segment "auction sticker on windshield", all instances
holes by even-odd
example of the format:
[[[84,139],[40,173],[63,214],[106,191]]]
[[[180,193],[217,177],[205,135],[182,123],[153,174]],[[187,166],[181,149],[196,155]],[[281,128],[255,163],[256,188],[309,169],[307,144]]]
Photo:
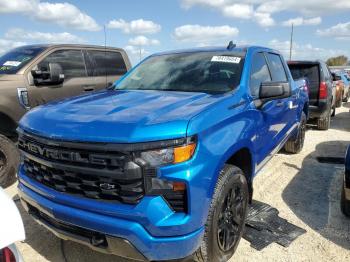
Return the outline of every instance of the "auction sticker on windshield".
[[[241,58],[240,57],[226,56],[213,56],[211,60],[211,62],[218,62],[233,63],[238,64],[241,60]]]
[[[2,65],[5,66],[12,66],[16,67],[20,65],[22,63],[18,61],[7,61]]]

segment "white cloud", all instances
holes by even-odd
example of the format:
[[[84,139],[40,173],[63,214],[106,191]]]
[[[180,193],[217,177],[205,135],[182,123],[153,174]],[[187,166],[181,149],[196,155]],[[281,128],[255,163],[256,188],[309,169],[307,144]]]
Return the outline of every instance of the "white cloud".
[[[134,38],[129,39],[129,44],[135,46],[143,46],[158,45],[160,44],[159,40],[155,39],[150,39],[146,37],[141,35],[142,36],[137,36]]]
[[[225,16],[230,17],[245,19],[248,19],[252,17],[254,13],[253,7],[252,5],[242,4],[234,4],[232,5],[224,6],[222,11]]]
[[[20,13],[30,17],[38,21],[48,22],[67,27],[82,30],[91,31],[95,31],[100,30],[100,27],[92,17],[83,12],[74,5],[65,2],[63,3],[58,3],[42,2],[38,0],[9,0],[5,1],[0,1],[0,13]]]
[[[293,46],[292,57],[293,60],[310,60],[321,59],[325,60],[331,57],[341,55],[348,55],[349,53],[348,51],[328,48],[327,49],[314,46],[310,44],[300,44],[296,42],[293,42]],[[272,48],[278,50],[283,54],[286,59],[289,59],[290,41],[281,41],[277,39],[273,39],[267,44]]]
[[[161,26],[152,21],[140,19],[128,22],[122,19],[118,19],[120,20],[112,20],[108,23],[107,27],[113,29],[119,29],[123,31],[124,33],[129,34],[152,34],[157,33],[161,30]]]
[[[11,29],[5,33],[5,38],[9,39],[20,40],[31,41],[37,43],[76,43],[83,42],[84,40],[77,36],[67,32],[59,33],[49,33],[34,31],[29,31],[18,28],[15,28]]]
[[[254,14],[254,19],[260,26],[265,27],[269,27],[275,25],[275,21],[274,20],[269,13],[257,12],[255,13]]]
[[[218,10],[225,16],[233,18],[244,19],[250,19],[255,22],[264,27],[268,27],[275,24],[272,14],[286,11],[298,13],[308,17],[311,17],[323,15],[331,15],[337,13],[345,13],[350,11],[350,0],[310,0],[306,1],[284,0],[243,0],[239,1],[235,0],[182,0],[181,2],[183,7],[187,9],[197,6],[202,6]],[[304,24],[314,25],[319,24],[320,19],[312,18],[310,19],[305,19],[301,22]],[[300,24],[300,19],[297,20]]]
[[[139,62],[149,54],[149,52],[143,48],[139,48],[131,45],[128,45],[124,47],[124,48],[127,53],[133,64],[135,64]]]
[[[332,37],[334,37],[338,39],[346,39],[350,40],[350,22],[346,22],[348,23],[340,23],[329,28],[321,30],[322,29],[317,30],[317,32],[316,33],[321,36]]]
[[[16,41],[5,39],[0,39],[0,54],[1,54],[13,48],[27,44],[24,42]]]
[[[175,39],[179,41],[190,42],[198,42],[204,44],[221,39],[231,39],[235,37],[239,34],[239,30],[235,27],[231,27],[227,25],[219,26],[211,26],[189,25],[184,25],[179,27],[175,28],[173,35]]]
[[[295,26],[310,25],[314,26],[315,25],[319,25],[322,21],[321,17],[317,17],[306,19],[302,17],[297,17],[295,18],[294,18],[287,20],[282,23],[283,26],[291,26],[292,24]]]

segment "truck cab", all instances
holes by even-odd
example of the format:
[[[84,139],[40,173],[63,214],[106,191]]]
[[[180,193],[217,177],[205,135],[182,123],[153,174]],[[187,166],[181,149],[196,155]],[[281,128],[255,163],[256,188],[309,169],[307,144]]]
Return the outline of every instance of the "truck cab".
[[[253,188],[253,178],[272,156],[282,148],[291,153],[299,153],[303,146],[308,108],[308,97],[303,82],[295,82],[281,54],[275,50],[254,46],[236,46],[231,42],[227,47],[216,47],[166,52],[151,55],[116,82],[110,90],[37,107],[22,118],[19,125],[19,147],[23,160],[19,168],[19,193],[23,206],[35,220],[61,238],[77,241],[99,251],[139,260],[152,261],[178,259],[193,255],[196,261],[227,261],[234,253],[242,236],[248,204],[252,200]]]

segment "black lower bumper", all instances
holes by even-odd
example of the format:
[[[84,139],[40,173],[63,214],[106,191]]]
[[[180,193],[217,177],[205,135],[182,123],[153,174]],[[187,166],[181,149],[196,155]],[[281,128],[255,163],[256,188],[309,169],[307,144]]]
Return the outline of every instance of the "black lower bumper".
[[[21,200],[22,204],[25,209],[38,223],[46,228],[58,237],[64,240],[70,240],[87,246],[94,250],[104,253],[111,254],[139,261],[148,261],[129,241],[124,239],[106,235],[101,233],[62,222],[55,219],[46,213],[40,210],[33,205],[22,199]]]

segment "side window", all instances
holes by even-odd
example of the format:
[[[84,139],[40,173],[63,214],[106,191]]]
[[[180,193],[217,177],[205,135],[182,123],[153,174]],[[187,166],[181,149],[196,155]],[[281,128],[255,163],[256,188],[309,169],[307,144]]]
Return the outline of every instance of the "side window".
[[[250,79],[250,86],[251,94],[254,98],[258,98],[259,96],[259,92],[261,84],[261,83],[266,82],[270,82],[271,78],[269,70],[263,53],[257,53],[253,55],[253,56]]]
[[[94,74],[92,75],[96,76],[115,75],[121,75],[126,73],[127,71],[125,63],[121,53],[117,52],[105,51],[99,51],[89,50],[88,53],[91,59],[92,58],[95,62],[94,68],[93,70]]]
[[[270,69],[271,69],[272,81],[281,82],[286,82],[287,80],[285,69],[282,63],[280,55],[269,53],[268,52],[267,57],[269,61]]]
[[[64,76],[65,74],[65,79],[77,77],[85,77],[86,75],[86,69],[85,64],[81,50],[60,50],[52,53],[45,58],[38,64],[38,68],[42,70],[47,70],[48,68],[48,64],[51,63],[56,63],[60,64],[63,70]]]

